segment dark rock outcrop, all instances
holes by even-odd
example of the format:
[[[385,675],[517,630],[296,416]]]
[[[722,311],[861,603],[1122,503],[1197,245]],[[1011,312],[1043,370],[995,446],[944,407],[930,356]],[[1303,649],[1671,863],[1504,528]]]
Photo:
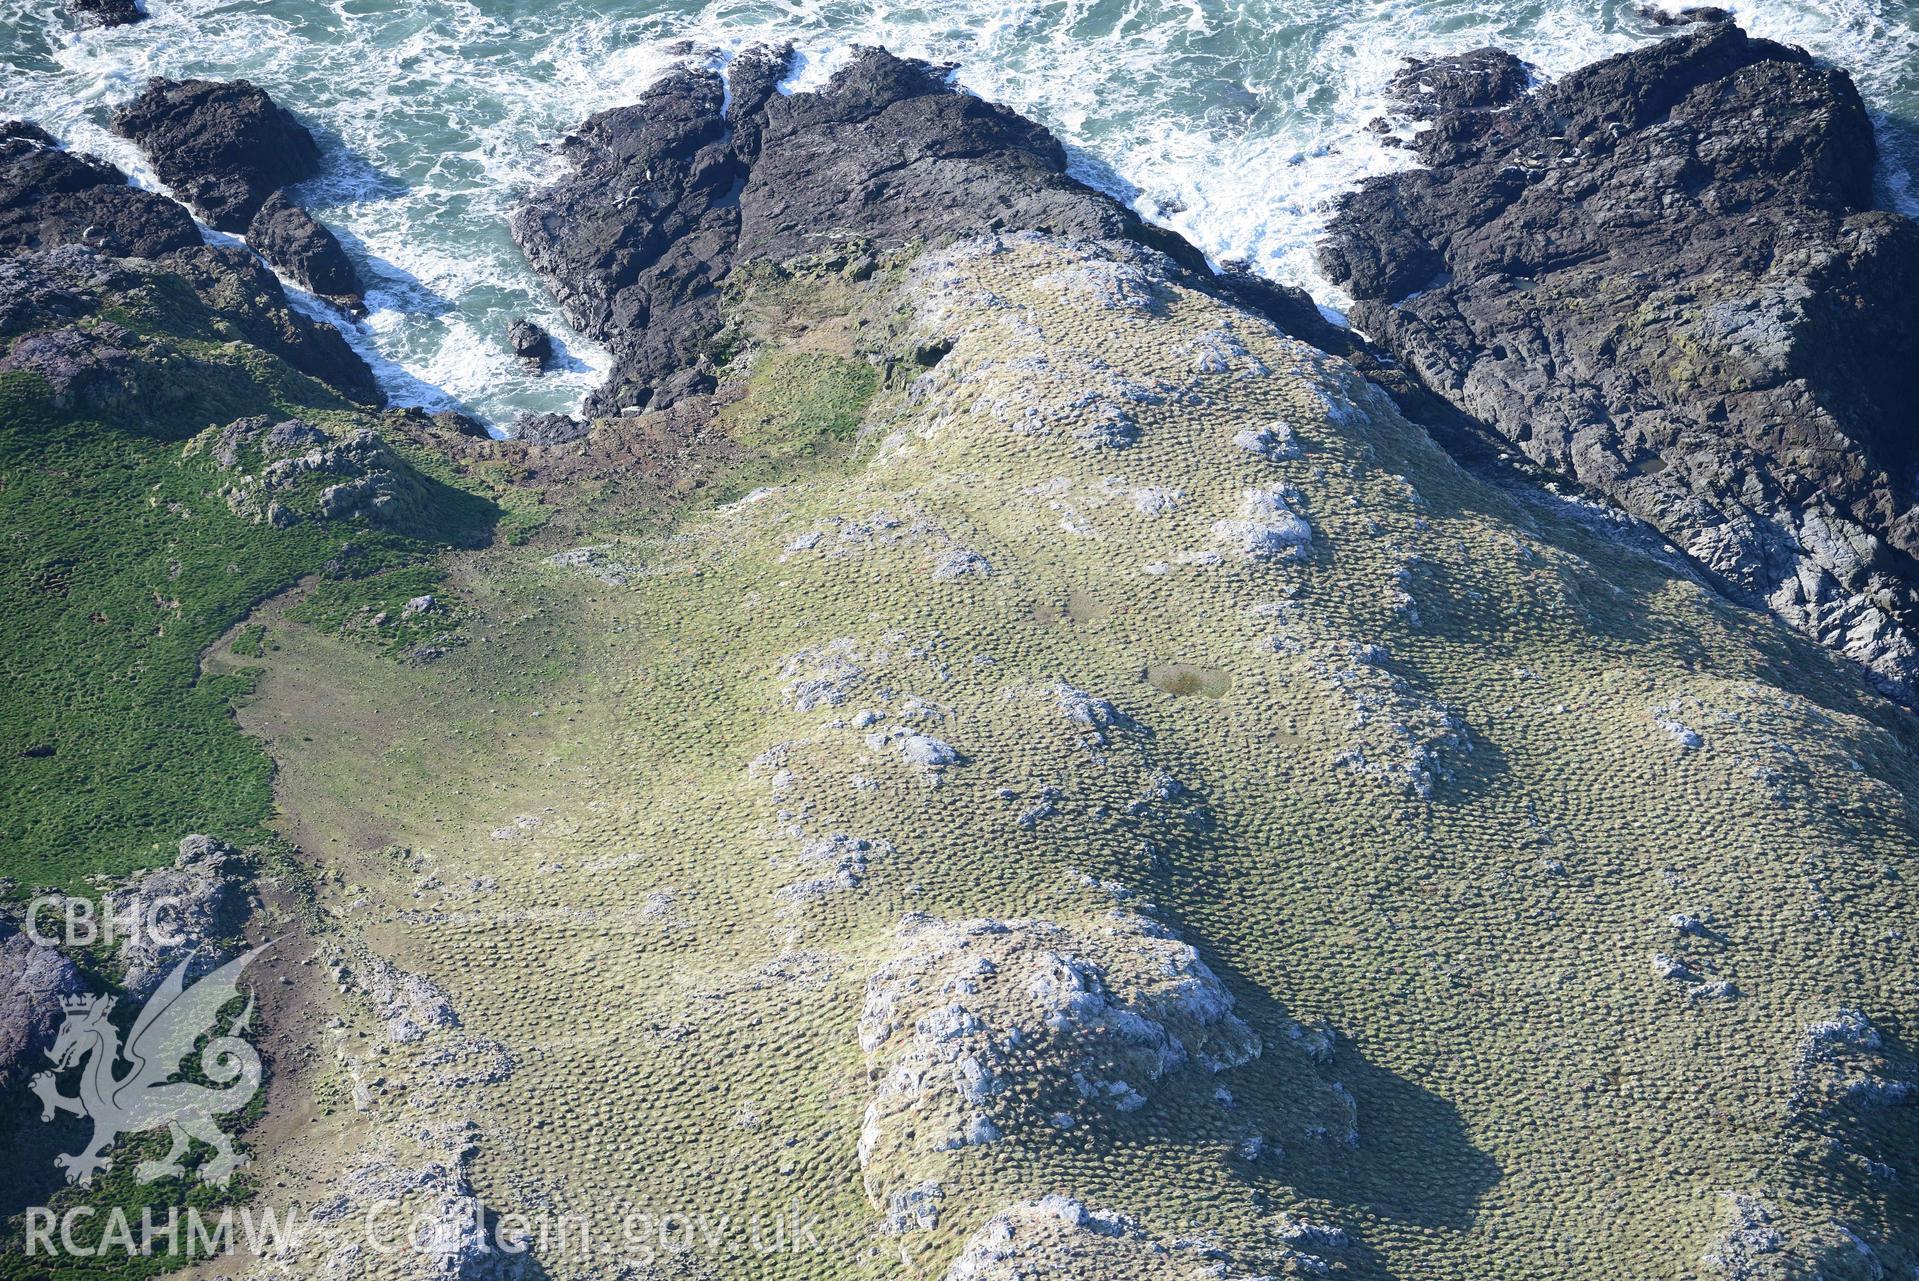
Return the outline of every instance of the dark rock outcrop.
[[[543,369],[553,356],[553,347],[550,335],[541,327],[526,319],[517,319],[509,327],[507,337],[516,357],[525,365],[535,370]]]
[[[701,359],[720,322],[720,286],[736,266],[944,241],[982,232],[1023,229],[1143,243],[1210,279],[1202,254],[1175,234],[1146,225],[1123,205],[1067,176],[1065,150],[1041,125],[951,87],[944,69],[866,48],[820,92],[781,96],[774,91],[789,62],[789,51],[761,49],[736,58],[724,83],[716,72],[688,68],[668,76],[634,105],[596,114],[559,144],[575,171],[529,200],[511,220],[515,238],[576,325],[612,349],[616,362],[609,383],[586,402],[589,415],[607,416],[627,406],[663,407],[714,385]]]
[[[320,167],[320,150],[305,127],[259,88],[246,80],[223,82],[154,78],[142,94],[113,113],[114,132],[135,142],[147,154],[160,178],[218,229],[242,233],[270,196],[281,187],[315,176]]]
[[[1710,5],[1687,6],[1675,12],[1652,4],[1643,4],[1636,9],[1640,16],[1657,26],[1667,27],[1728,22],[1734,17],[1731,11],[1720,6]]]
[[[136,0],[68,0],[68,10],[90,24],[101,27],[117,27],[139,22],[146,16],[138,6]]]
[[[589,433],[590,424],[568,415],[551,413],[543,414],[523,413],[515,420],[513,438],[531,445],[549,446],[567,444],[582,439]]]
[[[1733,589],[1867,666],[1882,688],[1910,700],[1919,676],[1919,519],[1912,490],[1919,461],[1919,396],[1908,373],[1919,361],[1919,225],[1870,208],[1875,150],[1870,120],[1850,79],[1799,52],[1718,24],[1593,65],[1508,104],[1442,111],[1415,144],[1428,168],[1370,181],[1346,200],[1320,253],[1325,271],[1358,299],[1352,318],[1456,408],[1489,425],[1536,462],[1577,478],[1652,524]]]
[[[185,208],[165,196],[131,187],[120,170],[96,158],[61,150],[52,137],[28,122],[0,123],[0,252],[45,249],[67,244],[86,244],[108,255],[150,257],[201,244],[202,238]]]
[[[357,403],[380,406],[385,398],[370,369],[334,327],[312,321],[293,310],[280,283],[253,254],[235,246],[202,246],[168,256],[164,268],[184,279],[199,297],[246,341],[276,354],[294,368],[325,383]]]
[[[289,200],[283,191],[269,195],[249,223],[246,233],[248,244],[272,265],[313,293],[330,298],[355,311],[362,309],[364,290],[355,267],[333,233],[300,206]]]
[[[133,354],[138,345],[133,335],[117,324],[101,323],[86,327],[68,326],[26,335],[0,358],[0,372],[32,373],[44,379],[51,389],[54,403],[66,409],[114,412],[130,408],[138,397],[142,364]]]
[[[1492,47],[1483,47],[1458,55],[1433,59],[1410,58],[1388,86],[1388,98],[1411,119],[1430,120],[1448,112],[1494,108],[1511,103],[1527,90],[1532,76],[1525,63],[1508,52]]]

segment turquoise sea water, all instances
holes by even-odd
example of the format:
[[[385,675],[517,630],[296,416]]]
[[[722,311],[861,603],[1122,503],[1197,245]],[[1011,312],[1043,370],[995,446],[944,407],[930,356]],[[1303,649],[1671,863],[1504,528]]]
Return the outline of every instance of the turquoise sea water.
[[[114,32],[82,29],[56,0],[0,0],[0,115],[33,117],[77,147],[101,153],[151,184],[137,152],[105,131],[106,116],[153,75],[252,78],[312,124],[327,150],[327,170],[305,197],[365,264],[373,314],[349,332],[400,402],[463,407],[503,426],[520,410],[570,409],[597,378],[605,357],[568,330],[504,231],[516,195],[554,170],[545,145],[592,111],[630,101],[678,58],[718,62],[749,43],[791,38],[804,54],[793,88],[821,82],[857,43],[958,64],[960,84],[1040,118],[1076,150],[1083,176],[1124,195],[1146,216],[1174,226],[1216,258],[1243,257],[1337,305],[1341,300],[1314,276],[1309,250],[1336,195],[1363,177],[1407,162],[1363,132],[1400,57],[1502,43],[1551,75],[1661,35],[1625,0],[979,0],[935,4],[850,0],[147,0],[150,21]],[[1882,124],[1884,200],[1913,212],[1907,169],[1919,172],[1919,6],[1902,0],[1744,0],[1735,10],[1750,31],[1805,46],[1854,72]],[[561,335],[573,367],[541,379],[516,370],[503,338],[508,319],[532,314]]]

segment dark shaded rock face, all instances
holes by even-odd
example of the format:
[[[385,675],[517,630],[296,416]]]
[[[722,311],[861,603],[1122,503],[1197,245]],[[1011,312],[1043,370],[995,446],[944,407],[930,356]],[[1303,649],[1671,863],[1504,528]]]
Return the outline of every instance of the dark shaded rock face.
[[[24,121],[0,125],[0,251],[14,252],[83,243],[114,256],[150,257],[201,244],[201,236],[184,207],[162,195],[133,188],[115,167],[92,157],[60,150],[50,136]]]
[[[551,446],[571,443],[585,437],[590,429],[590,424],[567,415],[522,413],[515,421],[514,439],[533,445]]]
[[[64,1017],[62,998],[81,995],[88,989],[84,979],[72,962],[54,948],[35,943],[28,933],[8,921],[0,924],[0,1023],[0,1085],[8,1085],[45,1063],[36,1061],[41,1052],[49,1048]],[[57,928],[53,912],[39,920],[38,927],[53,933]]]
[[[543,369],[554,353],[551,337],[544,329],[528,320],[518,319],[509,326],[507,338],[516,357],[523,363],[534,369]]]
[[[102,27],[114,27],[132,24],[140,21],[146,16],[139,8],[135,0],[68,0],[69,11],[94,25]]]
[[[290,201],[283,192],[276,191],[266,199],[247,227],[247,244],[274,266],[311,291],[358,309],[364,292],[355,267],[333,233],[300,206]]]
[[[1320,253],[1324,270],[1358,299],[1353,320],[1457,408],[1486,423],[1537,462],[1577,478],[1649,522],[1738,592],[1766,602],[1786,621],[1865,664],[1883,688],[1910,701],[1919,677],[1919,515],[1913,510],[1919,400],[1910,371],[1919,364],[1919,226],[1869,208],[1875,152],[1870,123],[1850,79],[1803,54],[1720,24],[1590,66],[1503,108],[1443,111],[1415,144],[1428,169],[1372,180],[1346,200]]]
[[[649,91],[639,103],[594,115],[560,145],[575,172],[531,198],[511,221],[515,238],[577,326],[608,346],[617,358],[610,381],[587,402],[587,413],[602,417],[630,405],[659,407],[713,387],[701,351],[719,325],[719,285],[738,263],[788,261],[858,242],[880,250],[998,230],[1043,230],[1071,236],[1132,240],[1160,250],[1195,272],[1210,276],[1202,256],[1177,235],[1147,226],[1124,206],[1066,176],[1066,153],[1045,129],[1006,109],[951,89],[942,69],[867,48],[819,93],[777,95],[790,54],[759,49],[734,60],[726,85],[713,71],[682,69]]]
[[[364,361],[351,349],[336,328],[309,320],[291,309],[282,286],[254,255],[235,246],[203,246],[169,256],[164,266],[185,280],[206,305],[220,314],[247,342],[276,354],[294,368],[325,383],[355,402],[376,406],[384,403],[384,395]]]
[[[161,179],[219,229],[241,234],[275,190],[316,175],[321,159],[318,147],[304,126],[251,82],[172,81],[155,77],[141,95],[115,112],[111,128],[143,148]]]
[[[1448,112],[1499,107],[1513,102],[1529,87],[1531,76],[1526,64],[1512,54],[1494,47],[1483,47],[1459,55],[1435,59],[1410,58],[1388,86],[1388,96],[1405,116],[1428,121]]]

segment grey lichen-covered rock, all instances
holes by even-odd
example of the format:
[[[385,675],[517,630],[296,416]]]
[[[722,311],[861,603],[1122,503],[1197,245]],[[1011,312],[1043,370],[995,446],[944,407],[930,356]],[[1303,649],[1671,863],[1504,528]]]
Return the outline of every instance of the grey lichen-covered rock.
[[[18,1080],[29,1060],[50,1045],[63,1017],[61,999],[83,993],[88,985],[75,965],[59,949],[36,942],[28,933],[9,920],[0,920],[0,1012],[0,1087]]]
[[[243,233],[270,196],[280,188],[318,174],[321,151],[304,125],[252,82],[176,81],[155,77],[138,97],[120,107],[111,118],[113,131],[141,146],[161,179],[219,229]]]
[[[1522,97],[1512,64],[1415,70],[1445,103],[1415,144],[1428,168],[1371,180],[1345,200],[1320,253],[1325,271],[1357,298],[1353,319],[1452,405],[1489,425],[1537,462],[1580,480],[1654,526],[1727,586],[1864,665],[1883,689],[1910,701],[1919,672],[1919,449],[1909,428],[1919,409],[1908,371],[1919,355],[1919,225],[1873,208],[1873,128],[1851,79],[1798,51],[1718,24],[1598,63]],[[1458,78],[1486,85],[1451,100]]]
[[[1786,1212],[1763,1196],[1748,1191],[1725,1194],[1725,1225],[1699,1262],[1705,1275],[1721,1281],[1886,1281],[1891,1275],[1875,1250],[1853,1230],[1835,1221]]]
[[[1193,949],[1144,916],[1117,911],[1073,925],[1038,919],[943,921],[916,914],[900,926],[897,954],[868,979],[859,1040],[877,1079],[857,1146],[875,1204],[888,1205],[917,1155],[995,1142],[1011,1131],[1034,1128],[1050,1113],[1128,1112],[1139,1109],[1168,1076],[1188,1067],[1213,1074],[1246,1063],[1261,1054],[1261,1040],[1234,1012],[1234,999]]]
[[[1071,1281],[1255,1281],[1254,1273],[1236,1266],[1219,1250],[1191,1239],[1164,1240],[1148,1232],[1135,1217],[1092,1208],[1074,1197],[1051,1194],[1007,1207],[973,1234],[945,1273],[943,1281],[1031,1281],[1040,1277]]]
[[[239,420],[203,434],[188,446],[190,450],[206,450],[220,466],[234,474],[224,493],[232,510],[257,522],[287,525],[302,519],[361,519],[393,529],[417,529],[430,519],[432,505],[424,480],[377,434],[363,429],[338,439],[299,419],[272,424],[264,416]]]
[[[214,837],[199,834],[183,837],[173,866],[144,872],[107,895],[107,909],[140,925],[123,939],[118,953],[125,984],[131,993],[149,993],[181,959],[191,958],[188,980],[217,967],[236,951],[253,903],[245,878],[246,861],[238,850]]]

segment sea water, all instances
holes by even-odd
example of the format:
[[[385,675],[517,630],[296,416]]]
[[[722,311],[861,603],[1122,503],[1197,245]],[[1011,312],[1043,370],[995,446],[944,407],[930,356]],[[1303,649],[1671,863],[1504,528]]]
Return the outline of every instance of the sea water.
[[[1311,250],[1342,190],[1412,161],[1366,129],[1400,60],[1498,43],[1530,61],[1545,78],[1662,36],[1630,0],[977,0],[936,4],[840,0],[147,0],[148,21],[112,31],[82,27],[58,0],[0,0],[0,117],[31,117],[73,146],[106,156],[146,185],[158,185],[136,149],[107,131],[109,113],[155,76],[253,79],[310,124],[326,153],[325,173],[299,193],[356,257],[368,286],[369,317],[358,323],[309,298],[301,305],[343,326],[398,403],[462,409],[503,428],[521,411],[569,411],[602,374],[607,356],[567,326],[506,233],[506,217],[523,192],[557,171],[550,144],[592,111],[630,102],[678,61],[717,65],[754,42],[793,40],[801,51],[788,91],[821,84],[863,43],[956,66],[959,85],[1040,119],[1069,145],[1078,174],[1188,237],[1217,261],[1244,258],[1269,275],[1304,285],[1332,308],[1344,302],[1316,272]],[[1734,11],[1751,32],[1801,45],[1854,73],[1881,127],[1883,202],[1919,212],[1907,170],[1919,168],[1919,6],[1902,0],[1740,0]],[[538,377],[518,368],[504,340],[509,320],[524,314],[553,329],[563,349],[560,369]]]

